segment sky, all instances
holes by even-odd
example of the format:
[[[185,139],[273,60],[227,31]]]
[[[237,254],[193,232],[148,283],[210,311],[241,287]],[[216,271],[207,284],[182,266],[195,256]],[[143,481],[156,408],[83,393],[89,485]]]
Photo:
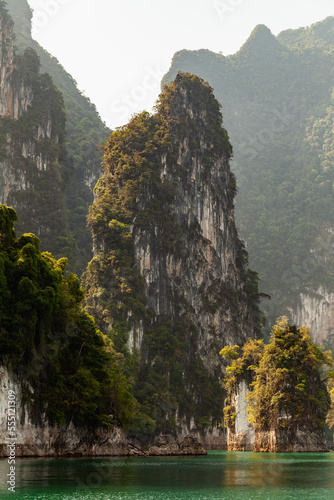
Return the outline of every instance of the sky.
[[[228,55],[237,52],[258,24],[264,24],[276,35],[285,29],[306,27],[334,14],[334,0],[99,0],[27,0],[34,11],[33,20],[33,37],[50,53],[56,58],[78,83],[78,87],[96,106],[101,117],[110,128],[125,125],[134,113],[146,110],[150,112],[160,92],[161,79],[170,67],[173,54],[182,49],[195,50],[203,48]]]

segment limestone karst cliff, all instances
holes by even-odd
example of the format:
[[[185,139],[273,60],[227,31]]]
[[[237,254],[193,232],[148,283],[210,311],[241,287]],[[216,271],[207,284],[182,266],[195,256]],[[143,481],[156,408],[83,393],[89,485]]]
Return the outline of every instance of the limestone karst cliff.
[[[23,232],[29,228],[40,238],[43,247],[50,249],[56,254],[72,256],[75,252],[75,244],[68,231],[64,195],[64,176],[66,172],[66,152],[64,142],[65,116],[62,96],[54,85],[49,75],[40,73],[40,64],[38,56],[32,49],[27,49],[21,56],[14,51],[14,38],[13,21],[6,10],[3,1],[0,5],[0,59],[1,63],[0,84],[0,203],[15,207],[19,218],[18,231]]]
[[[15,429],[11,431],[11,438],[15,439],[17,456],[142,454],[153,445],[152,453],[168,454],[183,454],[206,453],[195,439],[166,439],[158,442],[154,440],[155,421],[141,412],[141,407],[133,395],[131,381],[124,373],[122,356],[114,350],[110,340],[98,331],[92,318],[82,310],[81,304],[84,294],[77,277],[70,273],[65,275],[66,259],[55,260],[50,253],[40,251],[38,238],[33,233],[27,233],[17,238],[14,227],[17,216],[12,208],[0,204],[0,426],[0,457],[8,455],[8,422],[16,422]],[[14,407],[16,418],[8,418]]]
[[[236,189],[234,176],[230,173],[229,162],[232,150],[227,133],[222,127],[219,106],[210,87],[197,77],[187,74],[179,74],[160,96],[155,114],[142,113],[121,129],[113,133],[106,144],[104,160],[105,171],[96,188],[96,197],[89,216],[94,242],[94,258],[89,265],[86,275],[87,309],[96,319],[98,326],[112,338],[117,349],[130,359],[135,377],[135,393],[148,413],[160,423],[162,430],[167,427],[216,431],[221,420],[224,395],[221,383],[223,368],[218,352],[224,343],[242,342],[248,337],[254,337],[259,330],[260,316],[258,306],[257,275],[247,268],[247,253],[238,237],[233,214],[233,199]]]
[[[27,107],[31,104],[32,98],[32,88],[24,80],[23,74],[15,78],[14,51],[14,43],[13,23],[2,4],[1,8],[0,27],[1,44],[0,42],[0,73],[1,77],[0,96],[0,117],[7,116],[16,120],[20,118],[23,112],[27,111]]]
[[[66,148],[67,161],[61,158],[60,162],[62,166],[62,195],[65,205],[68,229],[76,244],[76,248],[71,248],[72,244],[68,241],[63,241],[63,247],[65,251],[60,253],[69,257],[69,266],[71,270],[81,274],[91,257],[92,242],[86,219],[88,208],[93,201],[93,189],[101,173],[101,153],[99,146],[111,132],[102,121],[95,107],[85,95],[79,90],[76,82],[54,57],[45,50],[32,38],[31,29],[33,12],[26,0],[10,0],[2,2],[15,22],[13,27],[15,38],[14,42],[16,53],[23,57],[26,49],[33,49],[39,58],[41,67],[40,72],[49,74],[57,88],[61,92],[63,100],[61,106],[66,114],[66,126],[63,133],[62,146]],[[55,246],[50,240],[45,244],[42,237],[42,245],[58,255],[59,245]],[[32,230],[28,222],[21,221],[23,230]],[[40,8],[47,18],[48,6],[41,4]],[[52,193],[45,194],[45,199],[52,203]]]
[[[332,349],[334,338],[333,330],[334,320],[334,293],[322,287],[320,287],[301,294],[300,295],[298,303],[294,308],[290,308],[290,314],[292,319],[295,323],[300,325],[305,324],[309,325],[310,329],[313,333],[313,339],[321,345]]]

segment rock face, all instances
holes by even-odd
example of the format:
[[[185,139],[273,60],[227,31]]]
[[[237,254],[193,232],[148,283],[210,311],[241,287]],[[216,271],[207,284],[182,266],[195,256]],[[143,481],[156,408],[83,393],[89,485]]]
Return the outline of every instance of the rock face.
[[[333,91],[333,42],[334,16],[320,22],[305,28],[287,30],[275,37],[265,26],[257,26],[242,48],[234,55],[225,56],[202,49],[195,51],[182,50],[175,54],[169,71],[165,77],[163,83],[171,82],[179,70],[197,74],[213,87],[216,97],[223,107],[224,121],[234,146],[232,170],[238,177],[238,194],[236,204],[236,216],[241,235],[247,243],[251,264],[261,275],[260,290],[271,295],[272,299],[263,303],[267,319],[268,334],[277,317],[284,314],[300,325],[313,323],[311,330],[314,338],[333,348],[333,341],[325,335],[334,329],[331,303],[325,295],[333,293],[333,201],[332,197],[334,144],[333,137],[334,110]],[[318,295],[319,303],[315,304]]]
[[[69,255],[74,246],[67,230],[66,213],[63,192],[63,176],[66,166],[65,159],[64,139],[65,117],[62,98],[48,75],[39,73],[40,65],[38,55],[30,48],[22,55],[15,54],[13,46],[14,39],[13,22],[2,4],[0,8],[0,59],[1,63],[0,82],[0,203],[14,207],[18,214],[19,222],[17,228],[18,232],[32,231],[40,238],[43,248],[58,254],[67,247]]]
[[[227,447],[228,451],[246,451],[279,453],[286,452],[328,452],[325,436],[323,429],[298,429],[290,432],[280,426],[269,431],[263,431],[255,430],[253,425],[249,423],[248,419],[247,404],[247,395],[249,392],[249,386],[245,380],[240,380],[236,393],[231,396],[231,405],[235,408],[236,416],[234,429],[228,429],[227,440]],[[280,417],[280,421],[285,421],[287,415]]]
[[[215,429],[221,420],[224,395],[222,388],[223,366],[218,354],[222,346],[244,341],[248,337],[253,338],[258,327],[257,284],[254,274],[247,269],[247,254],[238,238],[234,220],[233,203],[235,180],[228,167],[231,148],[226,131],[222,129],[219,106],[208,86],[195,76],[179,74],[174,83],[162,94],[156,115],[140,114],[122,131],[113,133],[105,148],[105,173],[96,189],[96,199],[90,213],[95,257],[89,266],[86,278],[88,312],[95,316],[100,328],[111,336],[118,348],[125,350],[120,341],[121,332],[130,352],[141,354],[137,387],[138,394],[144,394],[143,403],[147,405],[148,387],[156,394],[152,412],[161,417],[161,422],[172,419],[184,429],[190,429],[193,418],[195,427],[207,434]],[[226,444],[226,436],[220,433],[221,445]]]
[[[158,456],[181,455],[206,455],[207,453],[201,444],[197,439],[190,435],[184,437],[180,437],[176,438],[171,435],[162,435],[156,437],[152,446],[149,447],[148,454],[151,456]]]
[[[27,48],[34,49],[41,61],[41,72],[49,74],[57,88],[62,94],[66,116],[65,141],[68,160],[64,163],[64,155],[60,155],[60,164],[65,170],[62,174],[64,196],[67,209],[68,227],[76,242],[75,257],[70,255],[71,249],[67,248],[63,254],[69,258],[69,266],[76,274],[81,275],[92,257],[92,243],[91,232],[87,227],[87,215],[89,207],[92,203],[94,198],[93,190],[97,181],[102,174],[101,162],[102,156],[98,145],[103,144],[106,138],[111,132],[102,121],[93,103],[77,88],[77,84],[56,59],[39,45],[31,36],[31,28],[32,10],[26,0],[7,0],[6,6],[14,22],[15,46],[19,54],[23,55]],[[38,15],[49,17],[52,9],[63,8],[60,4],[53,7],[48,2],[40,6]],[[52,245],[46,249],[54,252]],[[53,203],[51,196],[49,204]]]
[[[248,418],[247,403],[246,397],[249,392],[249,386],[245,380],[241,380],[238,385],[235,393],[231,397],[231,405],[235,410],[235,428],[228,428],[227,439],[227,447],[228,451],[253,451],[254,443],[254,438],[255,432],[253,427],[249,422]]]
[[[101,165],[101,153],[98,146],[110,132],[100,118],[95,107],[77,88],[77,84],[56,59],[31,38],[31,25],[32,11],[26,0],[1,1],[0,16],[0,126],[0,203],[9,204],[15,208],[19,217],[18,232],[32,231],[39,236],[43,249],[50,251],[58,257],[64,256],[68,257],[70,270],[81,275],[92,255],[91,231],[87,228],[87,211],[94,198],[93,189],[102,172]]]
[[[329,345],[332,349],[334,332],[334,293],[330,292],[321,286],[316,291],[309,294],[304,293],[300,294],[299,303],[295,308],[290,310],[291,317],[293,322],[299,325],[308,325],[312,332],[312,336],[315,341],[324,346]]]
[[[299,452],[327,452],[329,451],[326,445],[324,431],[319,429],[317,433],[313,431],[311,432],[307,429],[299,429],[292,435],[285,431],[274,430],[266,432],[256,432],[255,435],[253,452],[272,452],[276,453],[285,452],[290,452],[294,453]]]
[[[16,456],[62,456],[66,455],[81,456],[116,455],[126,455],[131,453],[124,431],[118,428],[111,432],[101,429],[92,430],[86,429],[76,429],[73,425],[63,428],[50,426],[43,415],[33,415],[28,403],[24,401],[29,388],[23,380],[12,374],[5,367],[0,367],[0,384],[1,388],[0,405],[1,418],[0,425],[0,457],[8,456],[7,444],[9,439],[7,427],[8,405],[8,390],[14,391],[16,406]]]
[[[191,317],[198,333],[198,346],[204,366],[212,374],[217,367],[217,353],[222,341],[229,343],[241,341],[246,337],[254,335],[246,297],[243,293],[243,284],[236,263],[239,245],[233,214],[232,193],[230,188],[231,178],[226,154],[211,164],[208,181],[203,181],[207,169],[203,161],[205,154],[205,145],[194,151],[190,149],[191,138],[187,136],[178,141],[176,164],[182,166],[186,172],[182,179],[175,178],[174,165],[168,162],[166,156],[161,156],[160,175],[161,180],[170,182],[175,189],[175,196],[171,208],[171,212],[183,233],[180,239],[183,256],[175,255],[174,250],[165,252],[160,251],[159,244],[167,228],[157,228],[153,231],[142,230],[134,225],[132,230],[136,262],[144,279],[148,305],[155,313],[156,317],[177,318],[175,297],[184,297],[191,312]],[[188,95],[184,92],[182,106],[194,122],[199,116]],[[142,348],[143,336],[140,329],[130,337],[130,349]],[[235,323],[232,318],[231,299],[234,292],[237,297],[239,293],[237,309],[240,316]]]
[[[14,52],[13,43],[13,24],[11,19],[3,9],[0,16],[0,116],[6,116],[18,120],[26,110],[32,99],[32,88],[19,78],[15,78]]]
[[[228,451],[283,452],[323,452],[328,451],[324,432],[326,420],[330,406],[330,395],[322,374],[332,366],[332,360],[318,345],[311,341],[309,328],[289,325],[287,317],[281,317],[271,333],[270,343],[264,345],[262,340],[245,343],[239,357],[232,358],[233,351],[225,349],[221,353],[233,360],[225,380],[230,393],[224,409],[225,423],[228,428]]]
[[[204,429],[198,428],[197,424],[194,418],[187,419],[185,418],[179,418],[178,421],[179,425],[178,430],[178,436],[186,436],[191,435],[201,443],[206,450],[227,450],[227,435],[226,430],[223,425],[218,426],[214,425]]]

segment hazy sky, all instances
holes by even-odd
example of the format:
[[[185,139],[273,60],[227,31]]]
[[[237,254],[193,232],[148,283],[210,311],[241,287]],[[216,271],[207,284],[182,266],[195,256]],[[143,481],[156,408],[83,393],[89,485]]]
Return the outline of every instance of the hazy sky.
[[[334,14],[334,0],[103,0],[27,0],[34,10],[33,25],[33,37],[61,63],[77,82],[79,87],[96,106],[103,120],[111,127],[123,125],[128,121],[133,113],[146,109],[150,111],[160,91],[161,76],[168,71],[174,53],[179,50],[204,48],[227,55],[236,52],[246,40],[256,25],[265,23],[275,35],[286,29],[307,26]]]

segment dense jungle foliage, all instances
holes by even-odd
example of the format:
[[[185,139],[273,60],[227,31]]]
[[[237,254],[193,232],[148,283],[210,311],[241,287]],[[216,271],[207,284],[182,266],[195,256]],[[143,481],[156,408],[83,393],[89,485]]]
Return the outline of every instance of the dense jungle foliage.
[[[258,26],[238,53],[227,57],[206,50],[190,51],[185,50],[175,54],[170,70],[164,79],[165,83],[171,81],[179,70],[192,72],[208,81],[223,109],[224,121],[234,147],[234,157],[231,167],[237,177],[236,220],[250,256],[250,266],[260,272],[260,290],[272,295],[272,301],[263,304],[268,315],[268,327],[273,324],[278,313],[287,312],[287,307],[294,307],[302,291],[314,295],[320,285],[332,291],[334,274],[333,243],[333,185],[334,181],[333,106],[333,69],[334,65],[333,38],[334,17],[307,28],[285,31],[276,37],[264,26]]]
[[[315,343],[311,341],[309,329],[304,326],[299,328],[289,325],[286,317],[280,317],[272,330],[269,344],[265,345],[262,340],[248,340],[240,351],[239,346],[225,347],[220,353],[225,359],[231,362],[226,371],[225,383],[229,396],[224,412],[225,416],[225,423],[230,429],[234,427],[236,413],[236,408],[231,404],[232,400],[231,396],[236,393],[238,384],[241,380],[245,380],[250,388],[248,413],[250,421],[258,431],[264,431],[282,429],[288,432],[294,432],[298,429],[307,429],[312,433],[312,429],[323,428],[331,405],[329,390],[333,383],[334,373],[333,369],[334,365],[330,351],[325,351]]]
[[[24,389],[25,403],[30,404],[37,421],[44,411],[51,424],[63,425],[72,422],[76,425],[93,426],[104,425],[110,427],[121,424],[124,428],[135,435],[141,432],[149,434],[154,428],[155,422],[143,413],[139,404],[133,395],[131,380],[124,375],[124,357],[115,351],[112,343],[96,328],[93,318],[83,311],[81,305],[84,295],[76,275],[71,273],[65,276],[67,260],[63,258],[57,260],[48,252],[40,252],[38,239],[33,233],[27,233],[17,238],[14,227],[17,216],[12,208],[0,204],[0,362],[8,367],[21,377]]]

